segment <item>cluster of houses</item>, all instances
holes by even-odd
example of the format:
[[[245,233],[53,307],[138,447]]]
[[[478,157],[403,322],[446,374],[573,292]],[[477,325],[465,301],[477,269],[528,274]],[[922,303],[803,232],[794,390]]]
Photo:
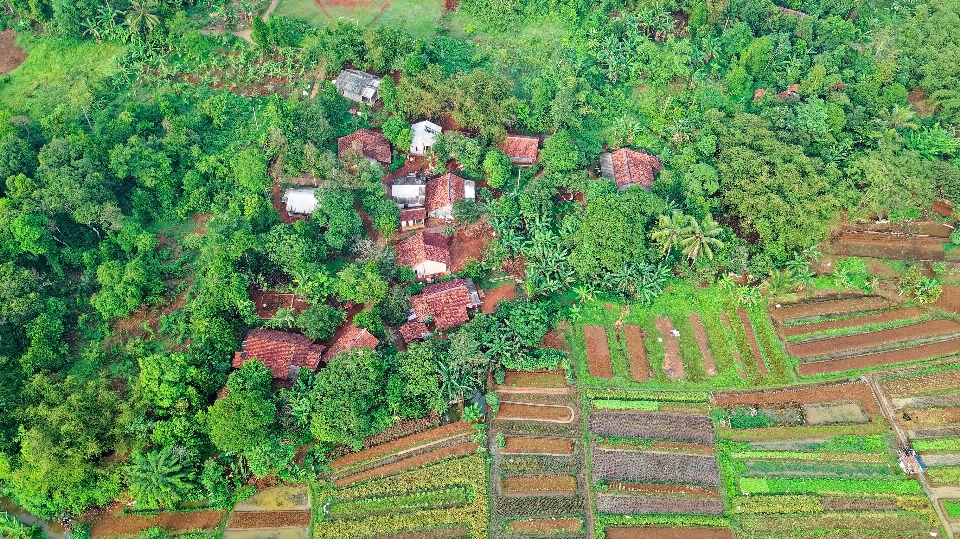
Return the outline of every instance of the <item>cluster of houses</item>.
[[[399,329],[400,337],[407,343],[430,336],[433,331],[448,331],[468,322],[470,312],[481,305],[480,293],[471,279],[461,278],[432,283],[439,277],[448,273],[452,260],[448,237],[426,229],[417,232],[397,243],[398,263],[412,269],[418,280],[431,282],[410,299],[412,305],[407,320]],[[262,328],[251,330],[234,356],[232,365],[235,369],[256,357],[271,370],[278,381],[294,381],[302,368],[314,370],[343,351],[359,348],[375,349],[380,341],[365,329],[348,325],[339,329],[328,345],[317,344],[303,335]],[[392,179],[388,192],[400,210],[399,224],[402,231],[426,228],[429,219],[450,222],[455,202],[476,197],[476,183],[449,172],[431,177],[413,172]],[[614,181],[620,190],[634,185],[649,189],[662,166],[657,157],[645,152],[624,148],[602,155],[600,160],[601,176]],[[391,144],[380,131],[360,129],[338,140],[338,153],[358,152],[374,163],[386,165],[392,162]],[[377,101],[381,78],[361,71],[347,68],[333,82],[342,96],[357,103],[372,105]],[[532,166],[539,157],[540,137],[508,135],[500,147],[515,166]],[[442,130],[441,126],[429,121],[422,121],[411,126],[411,144],[407,155],[422,156],[429,154]],[[288,214],[307,216],[317,208],[314,188],[289,189],[283,198]]]

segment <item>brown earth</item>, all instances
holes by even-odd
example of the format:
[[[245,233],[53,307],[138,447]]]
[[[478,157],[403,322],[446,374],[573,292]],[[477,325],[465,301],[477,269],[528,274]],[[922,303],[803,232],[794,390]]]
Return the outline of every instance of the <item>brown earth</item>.
[[[510,300],[516,297],[516,290],[515,285],[511,283],[512,284],[506,284],[489,291],[485,292],[482,301],[482,311],[487,314],[492,314],[498,301],[502,299]]]
[[[612,366],[606,332],[604,326],[583,326],[584,335],[585,337],[590,376],[599,378],[612,379]]]
[[[647,483],[625,482],[612,482],[607,485],[609,492],[646,493],[651,493],[663,495],[685,495],[712,498],[721,498],[721,494],[717,488],[703,486],[689,485],[678,485]]]
[[[850,370],[908,362],[960,353],[960,337],[948,340],[900,349],[848,357],[842,359],[800,364],[798,371],[801,375],[807,376]]]
[[[492,226],[483,219],[471,225],[459,227],[451,242],[450,248],[451,258],[451,273],[455,273],[463,270],[469,262],[482,260],[489,241],[493,236],[494,232]]]
[[[453,436],[462,435],[470,432],[474,429],[470,423],[461,421],[461,422],[452,423],[433,429],[407,436],[396,440],[335,459],[329,465],[334,469],[343,469],[367,461],[395,453],[402,450],[416,447]]]
[[[16,68],[26,60],[27,56],[24,50],[15,44],[17,33],[12,29],[8,29],[0,33],[0,74],[8,73]]]
[[[522,389],[527,388],[540,390],[547,389],[554,389],[558,393],[567,393],[570,389],[567,382],[565,373],[561,370],[556,370],[552,371],[507,371],[505,375],[503,385],[496,389]]]
[[[917,408],[911,409],[907,412],[911,419],[907,421],[903,419],[902,414],[895,417],[902,427],[913,430],[929,428],[952,427],[960,425],[960,407],[931,407],[929,408]]]
[[[787,352],[792,356],[802,358],[810,358],[843,352],[872,349],[890,344],[907,342],[960,333],[960,323],[950,320],[934,320],[901,327],[847,336],[823,339],[797,344],[787,344]]]
[[[948,371],[915,375],[881,381],[884,391],[892,397],[904,397],[952,389],[960,387],[960,370],[952,370]]]
[[[577,492],[577,484],[576,477],[569,475],[552,475],[550,476],[522,476],[506,477],[501,479],[501,491],[507,494],[535,494],[539,495],[548,494],[572,494]]]
[[[230,518],[227,527],[229,529],[249,529],[309,527],[310,523],[311,513],[308,509],[300,511],[268,511],[246,512],[234,512]]]
[[[561,455],[571,455],[573,452],[573,441],[568,439],[537,437],[515,436],[508,436],[505,440],[505,445],[500,452],[506,454],[538,454]]]
[[[937,308],[946,311],[956,313],[960,312],[960,285],[942,284],[942,291],[938,299],[932,305]]]
[[[470,530],[466,528],[458,527],[452,528],[444,528],[424,530],[416,530],[387,535],[380,535],[374,536],[368,539],[462,539],[470,536]]]
[[[226,513],[219,511],[200,511],[189,513],[164,513],[152,516],[126,515],[112,515],[96,522],[92,525],[90,533],[92,538],[107,538],[137,534],[152,527],[160,527],[166,529],[182,531],[201,530],[212,530],[217,528]]]
[[[715,454],[716,450],[715,446],[711,445],[703,444],[686,443],[666,441],[656,441],[650,448],[651,451],[668,452],[678,452],[702,455],[710,455]]]
[[[714,359],[708,341],[708,337],[700,315],[698,313],[694,313],[689,316],[689,321],[693,328],[694,332],[703,360],[705,369],[708,375],[713,376],[717,376],[717,371]]]
[[[641,382],[648,381],[650,376],[650,369],[645,346],[643,339],[643,331],[640,327],[631,325],[625,325],[623,329],[629,360],[631,380]]]
[[[577,533],[581,531],[583,524],[579,518],[546,518],[542,519],[535,519],[517,520],[509,522],[507,526],[509,532],[518,534],[557,533]]]
[[[786,337],[832,330],[892,322],[914,318],[922,316],[925,311],[916,307],[885,311],[870,315],[820,322],[779,327],[779,333]]]
[[[253,289],[249,293],[249,298],[254,304],[258,318],[265,320],[274,318],[280,308],[293,309],[294,314],[299,314],[309,306],[307,302],[299,298],[295,294],[289,293],[284,293],[270,290],[266,291]]]
[[[902,260],[943,260],[945,255],[943,247],[944,242],[942,238],[931,236],[906,236],[874,232],[844,231],[835,239],[831,243],[832,251],[836,255]]]
[[[339,487],[373,478],[381,478],[391,476],[409,469],[416,468],[451,457],[465,456],[477,450],[478,444],[471,442],[467,442],[428,452],[383,466],[336,480],[334,485]]]
[[[939,216],[944,218],[949,217],[953,214],[954,208],[948,200],[937,200],[932,203],[931,210]]]
[[[923,119],[928,118],[934,113],[937,107],[936,103],[928,101],[926,92],[922,88],[917,88],[910,91],[907,98],[908,102],[912,105],[917,112],[918,116]],[[934,209],[936,206],[936,201],[934,204]]]
[[[495,419],[513,420],[543,421],[561,423],[568,423],[572,421],[574,414],[572,408],[565,406],[538,405],[507,402],[502,402]]]
[[[669,380],[684,379],[684,367],[680,355],[679,343],[678,338],[671,335],[675,328],[669,318],[664,318],[656,317],[655,324],[657,330],[662,336],[665,351],[664,353],[663,370]]]
[[[757,339],[747,312],[742,306],[737,308],[738,315],[742,323],[751,348],[752,353],[762,376],[766,376],[768,372],[762,357]]]
[[[715,405],[724,406],[746,404],[750,405],[795,403],[804,404],[813,404],[836,401],[858,401],[869,415],[880,415],[880,409],[869,387],[861,381],[835,384],[820,385],[803,388],[764,391],[752,393],[716,394],[710,399]]]
[[[626,527],[619,526],[605,528],[605,539],[733,539],[734,535],[731,530],[723,528],[704,528],[682,527],[673,528],[655,527]]]
[[[559,330],[554,330],[547,333],[542,340],[541,344],[541,348],[547,348],[564,351],[569,351],[569,345],[563,332]]]
[[[770,309],[770,317],[779,322],[798,319],[835,316],[864,311],[879,310],[889,306],[889,302],[883,298],[876,296],[869,296],[865,297],[859,297],[807,302],[790,305],[785,305],[780,308]]]

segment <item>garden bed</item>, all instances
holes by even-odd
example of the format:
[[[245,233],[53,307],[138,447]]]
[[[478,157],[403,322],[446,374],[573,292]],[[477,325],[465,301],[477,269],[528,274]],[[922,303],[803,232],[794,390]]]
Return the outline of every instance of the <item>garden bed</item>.
[[[749,393],[732,393],[715,395],[712,400],[715,405],[726,407],[736,405],[748,404],[752,405],[793,403],[804,404],[813,404],[837,401],[849,401],[853,400],[860,402],[866,412],[872,416],[880,414],[880,409],[870,389],[865,383],[859,381],[818,385],[802,388],[791,388]]]
[[[794,320],[813,320],[844,315],[852,313],[881,310],[890,306],[890,302],[880,296],[868,296],[864,297],[845,298],[821,301],[815,301],[786,305],[770,310],[771,318],[781,323]]]
[[[543,519],[526,519],[510,521],[506,526],[507,532],[515,534],[571,534],[580,533],[583,528],[583,522],[578,518],[545,518]]]
[[[501,478],[501,491],[507,495],[523,495],[527,494],[538,495],[554,495],[577,494],[577,482],[576,477],[569,475],[539,475],[537,476],[518,476]]]
[[[642,438],[705,444],[712,444],[714,440],[712,424],[708,416],[649,412],[617,411],[592,412],[589,417],[589,430],[591,434],[605,436]]]
[[[717,372],[716,365],[709,344],[708,336],[701,317],[699,313],[694,313],[689,316],[689,322],[693,328],[695,337],[702,356],[706,373],[711,376],[716,376]]]
[[[737,312],[746,333],[750,346],[752,354],[757,364],[761,376],[766,376],[768,372],[761,353],[754,328],[747,312],[743,307],[738,307]]]
[[[615,526],[606,528],[605,533],[605,539],[734,539],[732,530],[721,528],[668,527],[633,527]]]
[[[595,480],[677,483],[716,486],[720,485],[720,473],[716,458],[711,456],[688,455],[680,454],[631,451],[614,451],[595,449],[593,453],[593,470]]]
[[[575,415],[573,410],[570,406],[560,405],[532,404],[501,401],[500,407],[495,417],[498,420],[521,421],[541,421],[557,423],[569,423],[573,421]]]
[[[227,529],[253,529],[276,528],[296,528],[309,527],[311,515],[310,510],[302,510],[298,511],[282,511],[234,512],[231,516],[227,525]]]
[[[503,454],[530,454],[553,455],[572,455],[574,447],[572,440],[559,438],[541,437],[509,436],[505,440],[505,445],[499,452]]]
[[[513,389],[524,389],[529,388],[541,390],[544,389],[558,389],[564,392],[569,390],[565,373],[561,370],[524,372],[511,370],[505,373],[504,382],[500,388]]]
[[[331,462],[330,466],[335,470],[344,469],[389,455],[403,452],[405,450],[411,450],[446,439],[471,433],[474,429],[469,422],[457,422],[408,436],[380,445],[338,458]]]
[[[631,379],[637,382],[644,382],[649,380],[650,376],[650,367],[647,357],[647,353],[643,337],[643,332],[640,327],[632,325],[625,325],[623,329],[628,354]]]
[[[461,539],[469,537],[470,533],[469,529],[461,527],[453,527],[451,528],[444,528],[424,529],[404,532],[386,535],[379,535],[368,538],[370,539]]]
[[[709,487],[690,485],[647,483],[629,482],[617,481],[607,484],[604,492],[617,493],[626,493],[655,494],[667,496],[685,496],[705,498],[714,498],[723,499],[718,489]]]
[[[925,313],[922,309],[915,307],[884,311],[878,313],[813,323],[784,326],[779,326],[779,331],[782,336],[787,337],[816,333],[833,330],[850,328],[901,321],[920,317]]]
[[[609,514],[691,514],[720,515],[724,514],[724,503],[722,499],[710,498],[684,498],[660,496],[624,495],[601,494],[596,495],[595,505],[597,512]]]
[[[606,331],[603,326],[583,326],[590,376],[599,378],[612,379],[612,366]]]
[[[371,479],[387,477],[413,468],[417,468],[450,457],[467,455],[477,450],[478,444],[471,442],[466,442],[449,447],[428,452],[383,466],[336,480],[335,485],[339,487]]]
[[[931,338],[960,334],[960,324],[952,320],[933,320],[906,326],[853,335],[823,339],[796,344],[787,344],[787,350],[792,356],[802,358],[810,358],[860,350],[880,349],[888,345],[897,344]]]
[[[813,532],[819,530],[849,530],[853,536],[862,536],[865,530],[881,530],[899,538],[898,533],[914,532],[926,534],[937,527],[925,515],[894,512],[847,512],[845,513],[827,513],[819,515],[795,516],[785,516],[781,517],[768,515],[753,517],[742,517],[741,522],[744,531],[755,533],[788,533],[794,535],[799,531]]]
[[[802,363],[798,369],[800,375],[809,376],[897,364],[933,358],[960,353],[960,338],[953,339],[893,350],[854,356],[833,360],[808,363]]]
[[[888,395],[895,397],[903,397],[928,394],[960,388],[960,369],[953,369],[949,370],[940,370],[933,372],[925,372],[885,379],[880,384]]]
[[[92,538],[107,538],[134,535],[153,527],[157,527],[181,532],[213,530],[218,528],[224,516],[224,512],[211,510],[185,513],[175,512],[167,512],[149,516],[131,515],[111,515],[95,522],[91,527],[90,534]]]
[[[672,380],[684,378],[684,368],[680,354],[679,339],[673,336],[673,332],[676,331],[674,326],[668,318],[664,318],[656,317],[655,324],[657,330],[662,336],[664,351],[663,370],[668,379]]]

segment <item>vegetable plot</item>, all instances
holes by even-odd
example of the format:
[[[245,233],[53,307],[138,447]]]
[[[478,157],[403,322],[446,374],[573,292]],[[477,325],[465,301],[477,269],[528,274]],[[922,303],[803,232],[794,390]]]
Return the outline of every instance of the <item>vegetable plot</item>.
[[[591,413],[589,419],[589,430],[591,434],[604,436],[643,438],[706,444],[712,444],[714,440],[712,424],[707,415],[696,415],[623,411],[602,411]]]

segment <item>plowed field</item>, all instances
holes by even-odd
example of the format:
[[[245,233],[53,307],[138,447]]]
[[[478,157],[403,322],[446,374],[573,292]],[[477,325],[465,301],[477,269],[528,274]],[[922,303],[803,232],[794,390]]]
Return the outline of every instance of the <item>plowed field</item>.
[[[555,476],[522,476],[506,477],[501,480],[501,490],[507,494],[533,494],[537,495],[552,494],[576,494],[577,486],[576,478],[571,475],[557,475]]]
[[[811,302],[783,306],[778,309],[770,309],[770,317],[780,322],[791,320],[822,318],[866,311],[879,310],[889,306],[889,302],[885,299],[878,296],[862,297]]]
[[[220,523],[224,513],[217,511],[201,511],[192,513],[165,513],[153,516],[128,515],[107,517],[94,523],[91,529],[91,537],[98,538],[114,537],[137,534],[151,527],[157,527],[182,531],[197,530],[210,530],[216,528]]]
[[[806,324],[786,326],[782,326],[778,328],[781,335],[787,337],[830,330],[848,328],[906,320],[922,316],[924,312],[919,308],[913,307],[886,311],[870,315]]]
[[[787,344],[787,350],[790,355],[801,358],[808,358],[858,350],[864,350],[881,347],[888,345],[960,333],[960,324],[951,320],[934,320],[907,326],[854,335],[824,339],[797,344]]]
[[[801,364],[798,369],[800,374],[806,376],[895,364],[931,358],[960,353],[960,338],[953,339],[906,348],[843,358],[835,360]]]
[[[510,454],[537,454],[560,455],[569,455],[573,453],[573,440],[558,438],[516,436],[510,436],[505,438],[505,446],[502,448],[501,453]]]
[[[960,369],[946,371],[913,375],[882,381],[881,384],[885,392],[894,397],[903,397],[937,392],[960,387]]]
[[[405,449],[414,448],[428,443],[471,432],[473,428],[469,422],[457,422],[408,436],[336,459],[331,462],[331,467],[335,469],[346,468],[367,461],[399,452]]]
[[[299,527],[308,527],[310,524],[310,510],[306,511],[276,511],[254,512],[234,512],[229,520],[227,528],[231,529],[253,529]]]
[[[339,479],[334,482],[337,487],[342,487],[349,484],[376,478],[387,477],[409,469],[415,468],[450,457],[469,455],[477,450],[478,444],[470,442],[432,451],[363,472]]]
[[[717,371],[714,359],[710,348],[707,334],[699,313],[694,313],[689,316],[689,320],[694,330],[695,337],[703,359],[705,371],[711,376],[717,376]]]
[[[593,452],[594,480],[676,483],[716,486],[720,485],[720,471],[715,457],[694,455],[632,451],[612,451],[597,449]]]
[[[583,326],[590,376],[599,378],[612,379],[612,367],[606,332],[603,326]]]
[[[592,412],[589,417],[589,430],[592,434],[611,437],[624,437],[641,438],[705,444],[713,444],[714,434],[709,416],[701,415],[673,414],[665,413],[618,411]]]
[[[662,336],[665,351],[664,353],[663,370],[668,379],[684,379],[684,367],[680,355],[679,340],[671,333],[676,330],[671,321],[667,319],[656,317],[655,324],[657,330]]]
[[[629,358],[631,380],[641,382],[649,380],[650,370],[641,327],[630,325],[625,325],[623,329]]]
[[[944,260],[943,238],[916,236],[898,236],[890,234],[867,232],[843,232],[840,238],[831,243],[835,255],[905,260]]]
[[[871,415],[880,414],[880,409],[872,393],[867,385],[859,382],[811,386],[812,387],[737,394],[715,395],[712,400],[716,405],[725,406],[744,404],[758,405],[763,404],[779,404],[788,403],[811,404],[835,401],[854,400],[860,402],[866,412]]]
[[[568,423],[572,421],[574,416],[574,411],[569,406],[549,405],[541,405],[507,402],[501,402],[499,410],[495,417],[504,420],[518,420],[541,421],[560,423]]]
[[[619,527],[608,527],[605,532],[606,539],[734,539],[732,530],[720,528],[702,528],[682,527],[674,528],[652,527]]]
[[[507,526],[512,533],[523,534],[536,534],[543,533],[547,534],[564,533],[579,533],[582,528],[582,520],[575,518],[554,518],[550,519],[531,519],[512,521]]]
[[[750,345],[752,353],[762,376],[766,376],[768,371],[765,365],[753,327],[748,314],[743,307],[739,307],[737,310],[739,317],[742,323]]]
[[[569,386],[567,385],[566,376],[562,370],[556,371],[529,372],[513,371],[507,371],[505,375],[503,386],[509,387],[547,389],[553,389],[568,390]]]
[[[680,498],[659,496],[618,495],[598,494],[596,498],[596,510],[601,513],[614,514],[644,514],[648,513],[663,514],[699,514],[720,515],[724,514],[724,503],[722,499],[712,498]]]

